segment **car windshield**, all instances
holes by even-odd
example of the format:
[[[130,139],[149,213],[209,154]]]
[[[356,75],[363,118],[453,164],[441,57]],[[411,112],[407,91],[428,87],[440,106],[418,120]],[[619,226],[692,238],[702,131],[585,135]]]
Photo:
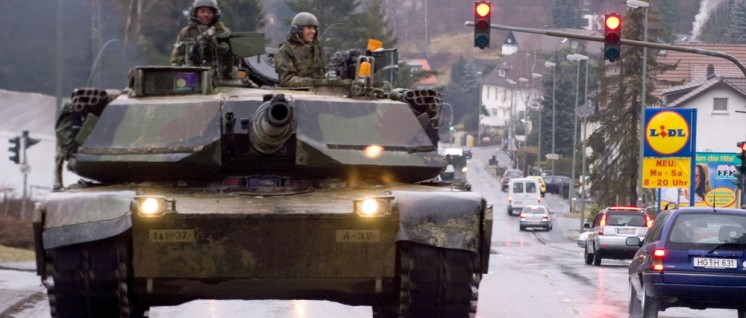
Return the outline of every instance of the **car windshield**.
[[[547,210],[546,211],[546,207],[540,206],[529,206],[523,208],[522,213],[527,214],[546,214]]]
[[[721,244],[727,244],[717,249],[724,250],[734,249],[737,250],[743,250],[746,243],[746,214],[708,213],[681,213],[675,220],[669,232],[668,241],[672,248],[713,248]]]
[[[608,212],[606,219],[606,226],[646,226],[646,221],[645,217],[642,213],[628,212]]]

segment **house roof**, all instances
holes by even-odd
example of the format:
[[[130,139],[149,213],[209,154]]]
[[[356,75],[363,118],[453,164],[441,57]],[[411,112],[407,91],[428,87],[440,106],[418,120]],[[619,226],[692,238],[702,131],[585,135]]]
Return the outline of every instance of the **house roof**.
[[[694,81],[685,85],[670,88],[663,91],[662,99],[665,100],[669,97],[675,97],[664,105],[667,107],[678,107],[707,91],[711,88],[717,85],[724,85],[746,96],[746,78],[741,77],[735,78],[722,77],[717,75],[713,75],[708,78]]]
[[[424,71],[431,71],[431,68],[427,59],[408,59],[404,61],[404,62],[411,66],[419,66]],[[433,85],[437,84],[437,78],[434,76],[428,76],[430,77],[423,78],[415,82],[420,85]]]
[[[531,53],[523,54],[519,50],[519,52],[504,57],[493,70],[484,77],[482,83],[486,85],[492,85],[505,87],[509,87],[511,85],[506,81],[510,79],[517,82],[520,77],[530,79],[533,73],[545,74],[547,72],[542,60]],[[505,70],[505,76],[500,76],[500,70]]]
[[[675,51],[665,50],[661,50],[656,57],[657,63],[668,64],[674,64],[680,61],[676,69],[655,75],[658,80],[691,82],[698,80],[706,79],[707,75],[707,68],[708,64],[713,64],[716,75],[732,78],[745,76],[736,65],[729,61],[719,57]],[[717,51],[729,54],[740,61],[746,61],[746,45],[732,44],[683,44],[684,47],[715,51]],[[671,87],[660,84],[652,94],[661,97],[665,90]]]

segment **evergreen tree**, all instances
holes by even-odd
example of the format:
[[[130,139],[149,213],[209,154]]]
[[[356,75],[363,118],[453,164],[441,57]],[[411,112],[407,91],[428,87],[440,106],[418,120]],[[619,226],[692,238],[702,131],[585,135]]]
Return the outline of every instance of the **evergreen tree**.
[[[552,138],[553,114],[555,118],[554,124],[555,128],[555,152],[564,157],[572,157],[573,132],[576,98],[575,93],[577,88],[578,95],[577,100],[582,103],[584,96],[584,87],[585,79],[584,62],[581,63],[579,78],[577,73],[578,67],[577,62],[571,62],[565,58],[567,54],[575,53],[569,48],[565,48],[556,52],[552,57],[546,59],[556,64],[556,77],[553,82],[552,76],[554,72],[548,72],[542,79],[542,91],[543,97],[541,101],[541,123],[538,122],[538,110],[534,110],[530,116],[534,127],[542,126],[542,154],[551,153]],[[529,144],[538,144],[538,129],[534,129],[529,137]],[[557,85],[554,89],[555,98],[553,111],[553,85]]]
[[[668,43],[674,42],[676,33],[680,33],[677,31],[678,27],[678,23],[681,18],[681,16],[679,8],[680,4],[678,2],[681,0],[660,0],[659,8],[659,12],[665,12],[665,14],[662,14],[660,18],[660,31],[668,31],[661,35],[661,41]]]
[[[729,43],[740,44],[746,44],[746,0],[736,0],[732,5],[730,13],[730,25],[726,34],[726,38]]]
[[[360,31],[364,36],[365,38],[378,40],[383,42],[383,48],[395,48],[398,40],[395,35],[393,30],[389,26],[389,19],[387,16],[383,0],[372,0],[365,11],[359,17],[358,22],[361,29]]]
[[[552,10],[552,19],[554,28],[580,28],[583,24],[581,13],[577,6],[578,1],[574,0],[555,0]]]
[[[478,130],[477,123],[480,99],[479,93],[481,84],[477,74],[477,69],[472,62],[461,57],[452,67],[451,72],[451,81],[443,92],[444,96],[444,102],[452,105],[454,114],[454,123],[460,124],[464,125],[465,129],[475,132]]]
[[[590,176],[593,185],[592,196],[602,205],[609,205],[618,202],[634,205],[641,194],[637,192],[637,184],[639,177],[639,160],[641,136],[640,132],[642,69],[642,47],[623,45],[621,59],[612,64],[603,64],[599,69],[602,80],[599,92],[599,103],[607,108],[591,118],[601,125],[590,137],[588,142],[594,153],[586,160],[591,167]],[[661,81],[655,79],[657,74],[674,69],[674,65],[658,64],[655,58],[657,51],[648,49],[647,63],[646,104],[651,106],[660,103],[651,93]],[[629,10],[623,19],[624,23],[622,32],[626,39],[642,40],[643,36],[644,8]],[[658,11],[651,6],[648,13],[648,38],[657,38],[660,33],[658,27]],[[645,202],[652,198],[652,191],[647,191]],[[619,72],[608,72],[607,67],[617,68]]]

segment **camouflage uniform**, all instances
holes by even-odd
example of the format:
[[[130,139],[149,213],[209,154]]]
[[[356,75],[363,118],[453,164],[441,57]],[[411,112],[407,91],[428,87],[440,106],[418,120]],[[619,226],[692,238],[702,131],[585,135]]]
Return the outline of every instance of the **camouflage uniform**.
[[[310,45],[304,43],[299,34],[300,25],[293,25],[286,39],[281,45],[279,51],[275,56],[275,66],[279,79],[279,85],[286,87],[306,87],[311,86],[312,79],[320,79],[324,78],[325,72],[325,66],[323,60],[323,49],[316,38]]]
[[[179,44],[186,42],[192,41],[196,42],[200,35],[211,26],[215,26],[215,37],[227,36],[232,31],[219,21],[207,26],[200,25],[194,21],[190,20],[187,27],[182,29],[177,36],[171,56],[170,64],[176,66],[187,64],[184,58],[185,54],[185,46]],[[212,47],[215,49],[221,54],[223,62],[232,67],[232,59],[226,47]],[[217,44],[209,43],[213,46],[217,46]]]

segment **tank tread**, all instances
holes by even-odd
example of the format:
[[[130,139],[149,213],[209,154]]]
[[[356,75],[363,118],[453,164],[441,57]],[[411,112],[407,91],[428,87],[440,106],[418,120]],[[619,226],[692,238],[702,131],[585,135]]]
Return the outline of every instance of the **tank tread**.
[[[144,317],[144,310],[136,308],[130,301],[131,297],[128,292],[128,282],[130,278],[129,254],[122,237],[116,237],[107,240],[80,244],[47,250],[46,267],[48,277],[52,277],[52,282],[46,284],[52,318],[83,317]]]
[[[439,248],[415,244],[405,244],[402,249],[400,269],[400,311],[400,317],[421,318],[440,318],[476,317],[478,293],[478,285],[481,277],[476,274],[474,256],[471,252],[459,250]]]

